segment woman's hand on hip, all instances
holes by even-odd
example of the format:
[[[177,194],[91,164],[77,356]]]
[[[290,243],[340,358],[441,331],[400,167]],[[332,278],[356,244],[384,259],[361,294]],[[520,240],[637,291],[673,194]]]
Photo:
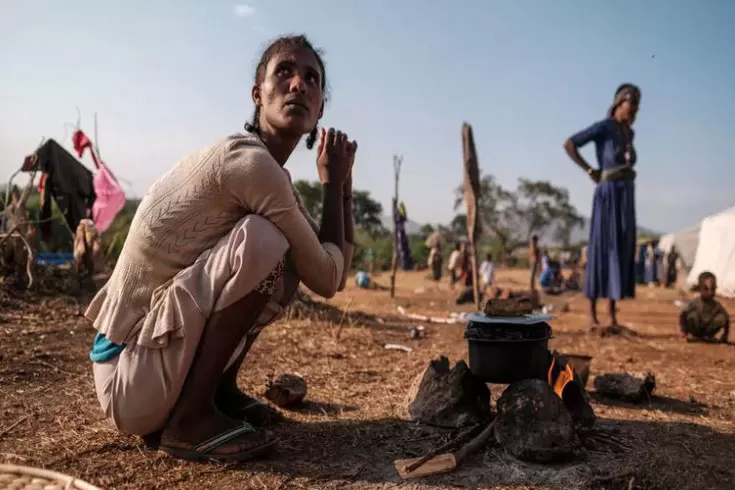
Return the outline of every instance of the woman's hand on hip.
[[[319,139],[317,162],[317,168],[319,179],[322,184],[333,184],[344,186],[351,174],[351,170],[357,146],[355,142],[350,142],[346,134],[331,127],[327,132],[322,128]]]
[[[590,168],[588,171],[588,174],[592,181],[596,184],[600,183],[601,177],[601,171],[599,170]]]

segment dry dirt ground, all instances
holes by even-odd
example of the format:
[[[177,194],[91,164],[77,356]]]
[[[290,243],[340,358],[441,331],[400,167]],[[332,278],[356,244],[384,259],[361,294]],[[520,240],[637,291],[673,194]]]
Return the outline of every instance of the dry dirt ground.
[[[408,330],[417,323],[396,315],[397,304],[413,312],[441,314],[456,310],[447,286],[428,281],[423,273],[399,274],[396,298],[391,300],[388,292],[348,289],[329,303],[349,311],[346,316],[335,310],[321,318],[285,320],[266,329],[251,353],[240,376],[240,386],[257,395],[262,394],[267,375],[298,371],[309,381],[308,403],[299,410],[285,412],[289,420],[277,428],[282,443],[274,458],[233,467],[183,462],[146,450],[138,438],[119,434],[100,414],[94,391],[88,354],[93,332],[81,316],[83,301],[61,296],[26,299],[6,294],[0,296],[0,462],[43,467],[73,475],[106,489],[337,488],[365,489],[534,488],[678,489],[683,488],[734,488],[735,472],[735,346],[684,344],[676,334],[678,292],[640,287],[637,300],[620,303],[620,320],[640,334],[639,338],[598,338],[586,335],[585,302],[580,295],[554,299],[551,303],[569,302],[570,312],[556,311],[551,346],[563,352],[592,354],[592,375],[615,371],[653,371],[658,384],[654,398],[639,406],[594,399],[599,427],[619,432],[633,450],[586,453],[567,465],[548,467],[517,462],[495,446],[470,458],[455,473],[420,481],[400,481],[393,467],[394,459],[418,456],[450,437],[451,433],[406,422],[401,418],[405,394],[411,381],[431,359],[443,354],[453,361],[467,357],[462,325],[425,324],[425,338],[411,341]],[[526,281],[525,271],[499,271],[500,284],[517,288]],[[386,342],[412,346],[412,353],[384,349]],[[493,396],[498,397],[504,387],[492,385]],[[377,280],[388,285],[387,274]],[[734,312],[735,303],[726,304]]]

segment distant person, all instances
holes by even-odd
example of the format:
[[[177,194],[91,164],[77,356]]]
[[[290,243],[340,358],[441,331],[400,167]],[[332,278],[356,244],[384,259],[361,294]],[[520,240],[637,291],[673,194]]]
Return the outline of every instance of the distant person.
[[[371,248],[367,248],[364,253],[364,258],[363,258],[366,270],[368,274],[373,274],[374,268],[374,254]]]
[[[555,259],[550,259],[546,267],[541,274],[539,278],[539,284],[544,292],[544,293],[553,295],[563,293],[563,277],[561,273],[561,265],[559,261]]]
[[[460,248],[460,253],[457,267],[459,272],[459,281],[462,288],[456,300],[456,305],[474,302],[474,272],[472,268],[472,263],[469,248],[465,242],[462,242]]]
[[[78,225],[75,234],[73,246],[73,267],[76,273],[80,273],[83,266],[87,274],[91,277],[99,270],[102,250],[102,243],[101,236],[97,228],[95,222],[88,217],[81,220]],[[91,210],[88,210],[88,216],[91,216]]]
[[[460,259],[461,251],[461,243],[456,243],[454,249],[450,255],[448,263],[447,269],[449,273],[450,283],[450,288],[454,289],[455,285],[459,278],[459,272],[458,267]]]
[[[463,241],[460,245],[460,253],[457,267],[459,276],[458,281],[465,287],[472,287],[474,276],[472,268],[472,263],[467,243]]]
[[[636,85],[626,83],[618,87],[606,118],[575,134],[566,141],[564,146],[571,159],[584,170],[595,184],[584,286],[585,295],[590,301],[590,325],[599,325],[596,306],[598,298],[608,298],[611,324],[617,327],[616,301],[635,297],[635,259],[636,249],[635,172],[634,168],[637,158],[633,143],[634,133],[632,127],[638,112],[642,93]],[[591,167],[579,153],[578,149],[591,142],[595,142],[598,168]]]
[[[435,245],[435,246],[431,248],[430,253],[428,259],[428,265],[432,272],[432,277],[434,281],[440,281],[442,274],[443,258],[441,253],[441,249],[439,245]]]
[[[544,248],[541,253],[541,263],[540,272],[544,271],[548,268],[550,259],[551,258],[548,249]]]
[[[487,253],[484,261],[481,263],[479,273],[480,273],[481,283],[483,294],[492,286],[494,278],[494,270],[493,257],[491,253]]]
[[[669,288],[677,284],[678,269],[677,271],[678,265],[679,255],[678,251],[673,244],[668,254],[665,255],[665,287]]]
[[[708,272],[702,272],[698,278],[699,296],[685,307],[680,315],[680,333],[684,339],[692,338],[705,341],[728,343],[730,316],[722,304],[715,297],[717,285],[715,274]],[[716,340],[716,335],[721,332],[721,337]]]
[[[536,279],[537,275],[540,271],[541,261],[541,252],[539,248],[537,235],[533,235],[529,247],[530,273],[530,289],[533,291],[536,287]]]
[[[579,270],[579,265],[577,260],[572,260],[570,273],[568,278],[564,282],[564,286],[565,290],[570,291],[579,291],[581,288],[581,276]]]
[[[644,282],[650,286],[656,285],[658,279],[657,270],[657,255],[656,248],[653,241],[649,241],[646,246],[645,265]]]

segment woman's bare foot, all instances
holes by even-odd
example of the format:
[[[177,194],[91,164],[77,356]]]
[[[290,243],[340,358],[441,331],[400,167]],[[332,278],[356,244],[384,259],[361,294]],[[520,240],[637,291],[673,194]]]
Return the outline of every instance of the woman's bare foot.
[[[197,460],[243,461],[262,455],[272,449],[277,440],[270,432],[259,430],[246,422],[229,418],[218,411],[214,410],[208,414],[201,413],[187,418],[179,417],[173,417],[163,430],[159,449],[171,455],[182,459]]]

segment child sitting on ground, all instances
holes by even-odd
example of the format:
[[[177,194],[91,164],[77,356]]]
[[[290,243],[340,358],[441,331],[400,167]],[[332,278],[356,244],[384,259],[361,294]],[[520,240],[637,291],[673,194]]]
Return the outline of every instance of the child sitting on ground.
[[[715,275],[707,271],[701,273],[698,278],[698,288],[700,293],[698,297],[687,305],[680,314],[680,332],[683,338],[689,340],[690,337],[700,340],[711,342],[718,341],[715,337],[721,330],[722,332],[719,342],[728,343],[729,327],[729,314],[715,296],[717,284]]]
[[[560,263],[554,259],[550,259],[547,266],[542,273],[539,279],[539,283],[545,294],[554,295],[561,294],[563,291],[563,278],[561,271]]]

